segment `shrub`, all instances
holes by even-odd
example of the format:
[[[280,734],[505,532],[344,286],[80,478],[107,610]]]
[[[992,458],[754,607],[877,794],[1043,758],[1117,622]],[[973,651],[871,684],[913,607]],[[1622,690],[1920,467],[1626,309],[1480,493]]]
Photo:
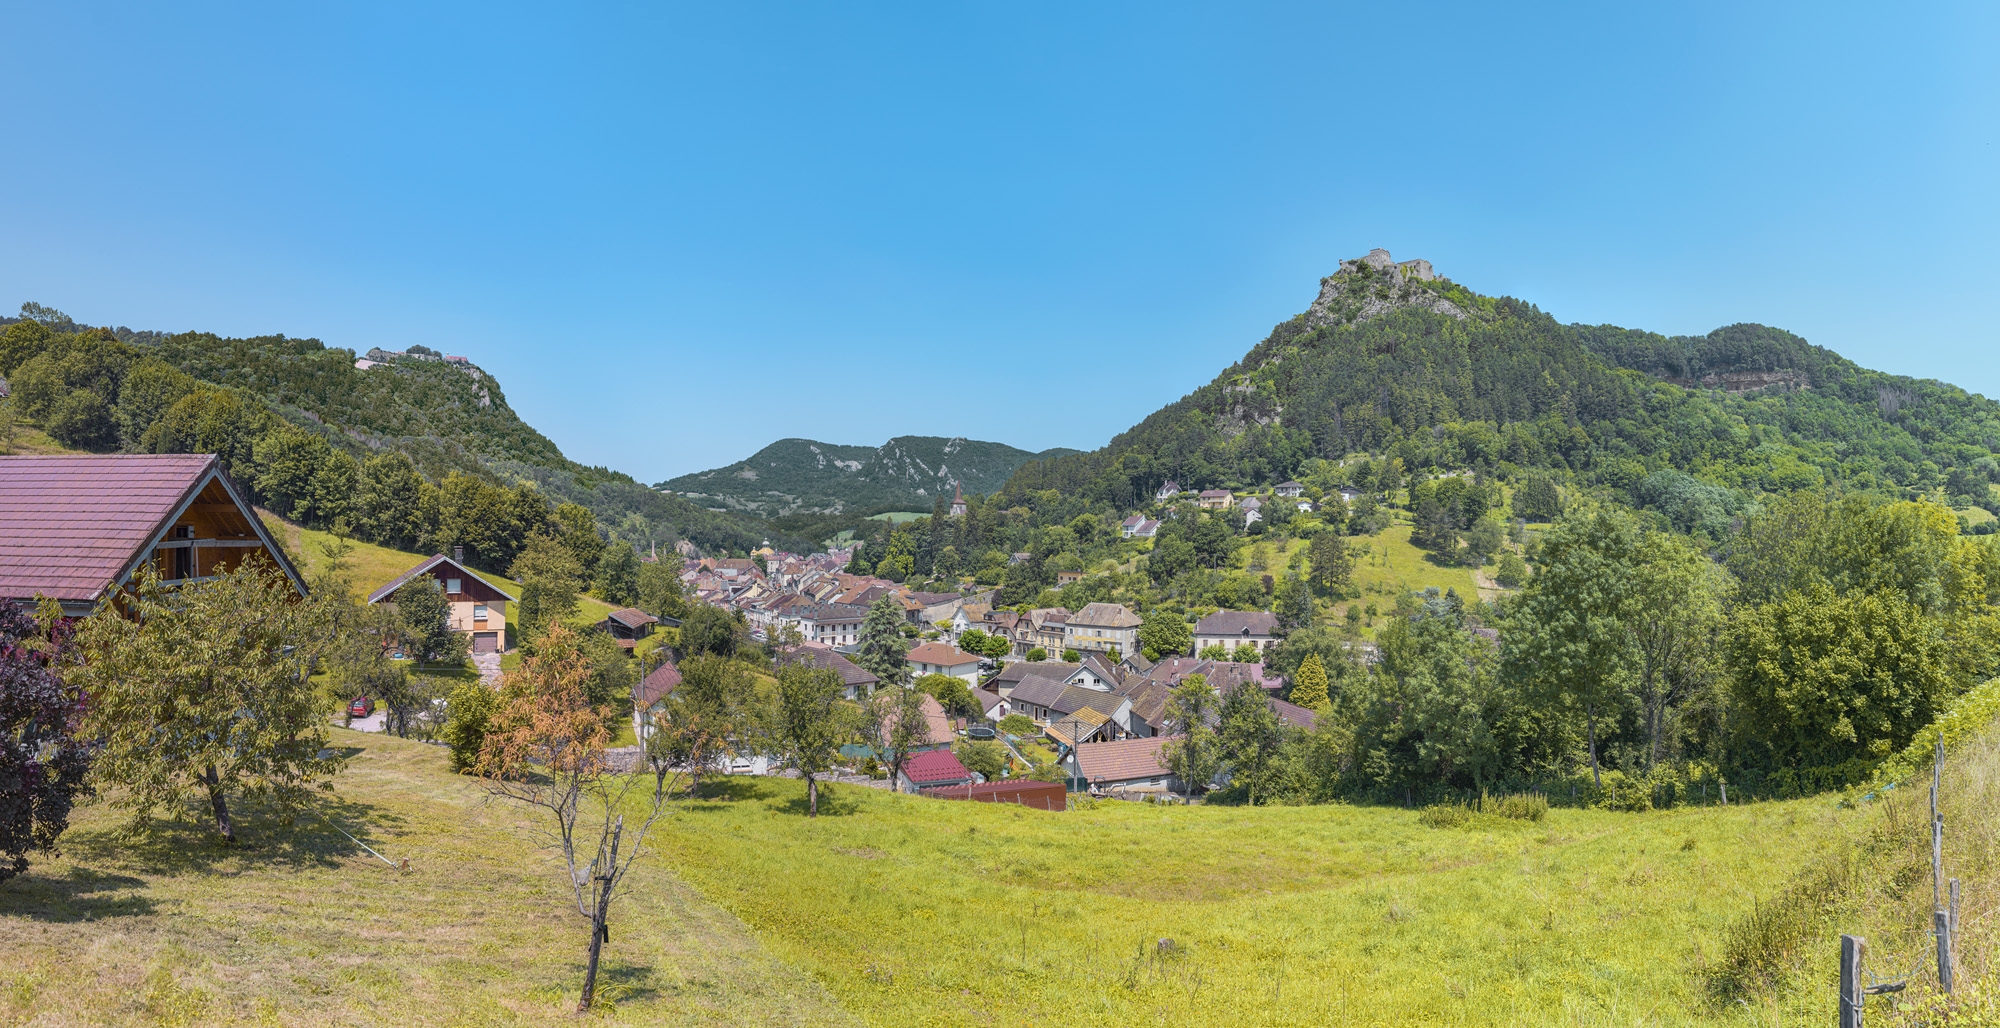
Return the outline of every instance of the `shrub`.
[[[1005,734],[1021,738],[1033,738],[1037,733],[1034,721],[1025,715],[1018,713],[1011,713],[1001,720],[998,725],[999,730]]]
[[[1029,649],[1025,655],[1025,659],[1030,662],[1039,662],[1047,660],[1047,652],[1045,648],[1037,646]]]
[[[1006,750],[998,743],[987,741],[970,741],[958,745],[955,749],[955,754],[968,770],[982,775],[989,781],[998,781],[1007,762]]]
[[[1630,779],[1620,771],[1613,770],[1602,772],[1602,785],[1594,804],[1598,809],[1632,812],[1639,812],[1653,810],[1651,787],[1643,780]]]
[[[1463,826],[1472,818],[1472,811],[1463,804],[1450,803],[1429,806],[1420,811],[1418,815],[1419,823],[1432,828],[1449,828]]]
[[[1479,803],[1479,812],[1511,819],[1539,822],[1546,816],[1549,806],[1546,797],[1538,793],[1505,794],[1499,797],[1482,794]]]

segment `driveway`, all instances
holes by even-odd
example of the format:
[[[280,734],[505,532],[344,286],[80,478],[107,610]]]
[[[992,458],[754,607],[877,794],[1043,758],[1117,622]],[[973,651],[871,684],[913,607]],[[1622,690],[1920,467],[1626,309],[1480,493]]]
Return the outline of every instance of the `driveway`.
[[[472,655],[472,659],[478,669],[482,683],[491,688],[500,688],[502,676],[501,667],[501,655],[497,653],[477,653]]]
[[[385,730],[385,723],[386,711],[378,706],[376,713],[364,718],[354,718],[347,726],[354,730],[368,732],[381,732]]]

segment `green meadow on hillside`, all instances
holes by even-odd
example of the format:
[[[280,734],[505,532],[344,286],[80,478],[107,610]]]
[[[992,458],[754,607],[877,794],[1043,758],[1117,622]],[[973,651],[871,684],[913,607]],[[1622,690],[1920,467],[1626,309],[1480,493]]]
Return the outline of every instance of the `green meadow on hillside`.
[[[431,556],[349,539],[352,549],[347,556],[356,589],[366,595]],[[268,529],[282,541],[287,553],[299,565],[301,572],[309,576],[326,560],[324,547],[336,541],[331,533],[302,527],[265,512],[262,516]],[[569,620],[577,625],[595,624],[616,608],[592,596],[579,595],[577,612]],[[520,587],[503,576],[474,570],[475,574],[490,584],[511,594],[518,595]],[[510,602],[505,613],[510,620],[515,616],[514,604]]]

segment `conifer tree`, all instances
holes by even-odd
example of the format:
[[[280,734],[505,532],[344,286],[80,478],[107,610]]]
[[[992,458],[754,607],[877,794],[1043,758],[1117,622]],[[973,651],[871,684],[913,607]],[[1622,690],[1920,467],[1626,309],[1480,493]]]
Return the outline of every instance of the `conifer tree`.
[[[861,627],[860,651],[852,659],[856,665],[876,676],[883,686],[901,685],[907,673],[906,649],[901,630],[904,623],[903,611],[893,596],[883,595],[871,605]]]
[[[1294,675],[1290,702],[1309,709],[1317,710],[1327,705],[1330,701],[1328,690],[1328,678],[1324,664],[1317,653],[1307,654]]]

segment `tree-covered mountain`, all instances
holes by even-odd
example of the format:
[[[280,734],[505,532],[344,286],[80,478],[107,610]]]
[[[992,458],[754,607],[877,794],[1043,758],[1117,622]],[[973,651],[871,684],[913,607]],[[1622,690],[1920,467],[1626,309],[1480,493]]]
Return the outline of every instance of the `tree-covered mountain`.
[[[1033,453],[1000,443],[943,437],[901,436],[876,447],[841,445],[802,439],[781,439],[736,464],[674,478],[655,486],[711,508],[745,511],[768,517],[807,513],[902,510],[928,511],[938,495],[950,496],[956,487],[968,494],[984,495],[999,489],[1022,464],[1078,452],[1062,448]]]
[[[1781,329],[1736,324],[1701,337],[1671,337],[1610,326],[1564,325],[1523,300],[1484,296],[1434,274],[1425,261],[1395,263],[1381,250],[1341,264],[1306,312],[1286,321],[1210,382],[1092,452],[1028,463],[1008,482],[1008,493],[1054,488],[1129,509],[1169,478],[1186,488],[1260,486],[1298,475],[1310,460],[1366,451],[1401,461],[1403,469],[1478,468],[1505,479],[1522,469],[1540,467],[1574,483],[1632,491],[1662,471],[1690,477],[1719,489],[1779,492],[1823,484],[1901,496],[1944,494],[1960,506],[1991,505],[1988,483],[2000,480],[2000,404],[1948,384],[1867,370]]]
[[[765,541],[791,547],[808,545],[753,518],[715,511],[651,489],[620,472],[576,464],[512,410],[498,381],[477,366],[415,345],[406,353],[371,352],[372,366],[358,368],[354,351],[283,335],[231,339],[204,332],[166,333],[80,326],[59,312],[29,303],[20,318],[0,319],[0,375],[11,378],[22,411],[66,445],[95,450],[161,451],[196,446],[222,453],[239,483],[263,500],[310,520],[317,505],[331,522],[337,509],[359,531],[365,512],[341,509],[340,496],[294,498],[286,493],[292,480],[304,491],[365,492],[361,463],[384,454],[406,455],[420,477],[438,486],[456,474],[496,491],[530,484],[550,505],[573,501],[590,509],[605,532],[644,551],[685,538],[708,550],[746,550]],[[324,489],[306,472],[279,474],[272,469],[334,451],[353,457],[357,471],[329,465]],[[291,429],[293,445],[263,444],[279,426]],[[388,538],[413,546],[421,541],[411,530]],[[301,436],[323,441],[319,450],[295,444]],[[495,543],[495,561],[509,548]]]

